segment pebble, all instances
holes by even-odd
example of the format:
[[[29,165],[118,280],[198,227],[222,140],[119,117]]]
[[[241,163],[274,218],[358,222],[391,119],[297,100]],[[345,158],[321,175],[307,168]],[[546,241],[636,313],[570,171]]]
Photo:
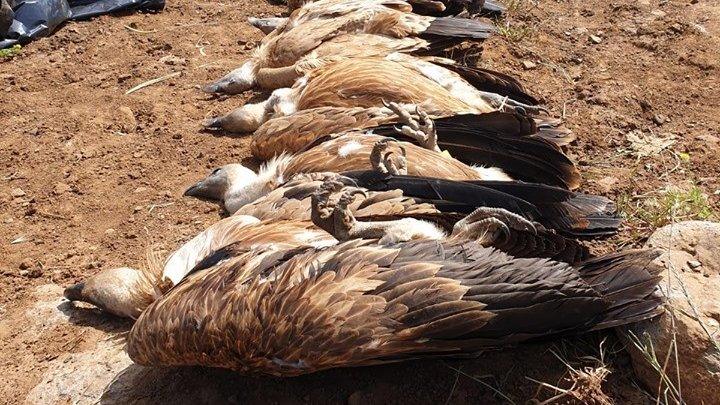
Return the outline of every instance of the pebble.
[[[60,182],[57,182],[54,188],[54,194],[59,195],[63,194],[71,190],[70,186],[64,183]]]
[[[590,39],[591,42],[595,44],[599,44],[602,42],[602,38],[596,35],[590,35],[589,39]]]
[[[116,230],[112,228],[109,228],[105,230],[105,235],[112,236],[116,234]]]
[[[618,177],[608,176],[595,181],[598,187],[603,193],[608,193],[612,191],[615,187],[619,181]]]
[[[529,70],[534,69],[538,66],[537,65],[536,63],[531,61],[526,60],[521,62],[524,69]]]
[[[12,197],[17,198],[25,196],[27,194],[20,188],[13,188],[10,193]]]
[[[657,125],[660,126],[664,124],[667,120],[666,117],[660,114],[655,114],[652,118],[653,122]]]
[[[701,262],[700,262],[696,260],[691,260],[693,261],[688,261],[687,263],[690,268],[694,270],[702,266]]]
[[[160,59],[161,62],[166,64],[169,65],[186,65],[187,62],[186,59],[178,57],[174,55],[168,55],[161,58]]]
[[[19,266],[20,270],[25,270],[30,269],[34,265],[32,261],[28,259],[26,259],[22,261]]]
[[[129,133],[134,132],[137,126],[137,122],[134,115],[133,110],[126,106],[122,106],[118,108],[118,123],[123,131]]]

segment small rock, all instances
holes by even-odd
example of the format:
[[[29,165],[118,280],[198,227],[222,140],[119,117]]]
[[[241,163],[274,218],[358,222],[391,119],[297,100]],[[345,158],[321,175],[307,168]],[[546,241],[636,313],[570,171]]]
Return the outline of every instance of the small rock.
[[[707,144],[715,145],[720,144],[720,139],[719,137],[708,134],[703,134],[696,136],[696,139],[704,142]]]
[[[602,38],[596,35],[590,35],[589,38],[591,42],[595,44],[599,44],[602,42]]]
[[[28,272],[26,276],[30,278],[36,278],[41,277],[43,273],[41,268],[40,270],[39,266],[25,271],[27,271]]]
[[[161,58],[160,59],[161,62],[166,64],[169,65],[186,65],[187,62],[186,59],[178,57],[174,55],[168,55]]]
[[[127,133],[134,132],[137,126],[137,122],[134,115],[133,111],[129,107],[125,106],[118,107],[118,119],[121,130]]]
[[[104,233],[108,236],[112,236],[116,234],[116,230],[112,228],[107,228]]]
[[[131,78],[132,77],[130,74],[124,73],[126,74],[122,74],[117,77],[117,81],[120,83],[121,83]]]
[[[657,18],[662,18],[666,16],[666,14],[664,11],[657,9],[655,9],[651,11],[651,15],[652,15]]]
[[[19,275],[25,277],[29,275],[29,271],[27,270],[20,270],[19,273]]]
[[[657,125],[660,126],[664,124],[667,120],[666,117],[660,114],[655,114],[652,118],[653,122]]]
[[[15,198],[19,198],[25,196],[26,194],[22,189],[18,188],[13,188],[11,191],[11,196]]]
[[[702,266],[701,262],[697,261],[698,260],[692,260],[687,262],[688,266],[692,269],[696,269]]]
[[[139,194],[139,193],[143,193],[147,191],[147,188],[145,187],[139,187],[134,190],[134,193]]]
[[[182,134],[178,133],[176,133],[172,135],[172,138],[177,140],[182,139]]]
[[[32,267],[33,267],[34,263],[30,260],[29,259],[25,259],[20,263],[19,268],[21,270],[26,270]]]
[[[524,69],[529,70],[534,69],[538,66],[537,65],[536,63],[531,61],[526,60],[521,62]]]
[[[53,193],[56,195],[60,195],[65,193],[71,190],[70,186],[64,183],[60,182],[59,182],[55,185]]]
[[[125,238],[130,240],[135,239],[139,236],[133,232],[129,232],[125,234]]]
[[[615,187],[619,181],[618,177],[608,176],[595,181],[598,187],[603,193],[608,193],[612,191]]]

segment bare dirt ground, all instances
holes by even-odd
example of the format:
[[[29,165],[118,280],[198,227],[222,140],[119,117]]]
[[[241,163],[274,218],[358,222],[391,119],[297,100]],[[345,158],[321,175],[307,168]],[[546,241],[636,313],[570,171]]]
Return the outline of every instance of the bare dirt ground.
[[[181,197],[183,190],[215,166],[248,158],[247,138],[221,136],[200,132],[200,120],[243,104],[243,97],[214,99],[196,88],[238,65],[261,35],[245,23],[245,17],[281,14],[284,8],[260,1],[204,2],[170,0],[162,13],[109,16],[64,25],[54,36],[31,43],[15,58],[0,61],[0,376],[0,402],[57,403],[136,402],[365,403],[487,403],[549,398],[561,393],[541,386],[537,381],[568,388],[574,383],[562,358],[577,367],[598,369],[601,350],[610,373],[601,388],[616,403],[644,403],[651,398],[636,387],[628,359],[613,334],[601,334],[525,346],[464,361],[431,361],[365,369],[337,370],[289,380],[247,378],[219,370],[183,369],[146,369],[132,365],[122,351],[122,334],[131,324],[61,300],[62,286],[79,281],[103,268],[142,265],[149,249],[170,250],[219,218],[216,207]],[[592,245],[596,253],[642,242],[651,229],[661,224],[667,209],[686,217],[705,217],[720,212],[720,116],[720,4],[715,1],[680,0],[542,1],[512,1],[510,17],[500,22],[504,33],[485,43],[480,65],[515,74],[579,135],[568,151],[585,176],[584,190],[615,198],[630,219],[620,236]],[[175,72],[180,75],[126,96],[126,91],[139,83]],[[664,149],[644,145],[650,156],[638,156],[643,145],[633,139],[670,140]],[[573,397],[565,394],[556,402],[573,403]]]

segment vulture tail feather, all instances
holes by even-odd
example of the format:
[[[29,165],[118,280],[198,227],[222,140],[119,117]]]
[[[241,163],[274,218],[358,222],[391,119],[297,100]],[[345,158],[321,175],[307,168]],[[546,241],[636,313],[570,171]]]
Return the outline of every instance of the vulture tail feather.
[[[497,29],[491,24],[482,21],[463,18],[449,17],[438,17],[432,21],[428,27],[424,32],[424,36],[434,36],[454,37],[478,39],[488,39]]]

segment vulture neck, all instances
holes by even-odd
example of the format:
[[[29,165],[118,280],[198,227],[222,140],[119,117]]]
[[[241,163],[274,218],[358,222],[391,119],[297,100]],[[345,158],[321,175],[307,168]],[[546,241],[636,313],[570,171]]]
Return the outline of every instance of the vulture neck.
[[[238,86],[242,84],[242,88],[247,90],[251,89],[255,86],[256,82],[256,75],[258,68],[257,63],[254,59],[250,59],[245,62],[240,68],[236,69],[233,73],[233,78],[236,82]]]
[[[163,280],[170,280],[173,286],[176,285],[204,259],[214,252],[232,242],[235,235],[234,230],[243,227],[259,223],[261,221],[254,217],[246,215],[236,215],[222,219],[197,235],[192,239],[183,245],[168,258],[163,268],[162,277]]]
[[[251,177],[234,180],[232,185],[225,194],[224,201],[225,208],[229,214],[233,214],[239,209],[245,205],[252,202],[274,190],[278,185],[284,182],[284,173],[285,169],[292,159],[291,155],[282,155],[269,161],[262,166],[257,174]]]

